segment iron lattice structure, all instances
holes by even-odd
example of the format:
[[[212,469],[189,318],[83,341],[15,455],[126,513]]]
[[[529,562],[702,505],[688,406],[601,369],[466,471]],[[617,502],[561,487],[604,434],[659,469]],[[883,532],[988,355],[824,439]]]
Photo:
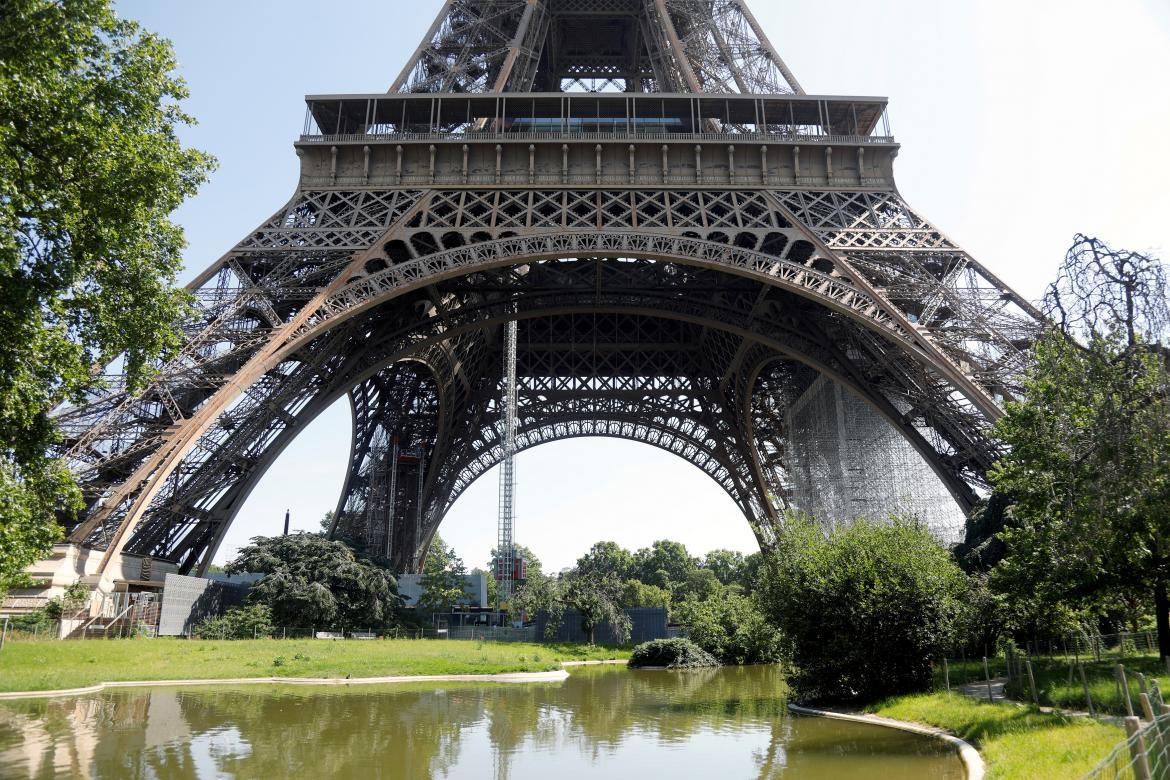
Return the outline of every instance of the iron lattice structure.
[[[65,435],[60,449],[84,487],[89,509],[66,528],[73,542],[106,550],[102,565],[123,551],[175,561],[183,572],[206,569],[235,514],[275,458],[320,411],[347,394],[354,412],[351,459],[332,534],[415,571],[438,524],[466,486],[503,459],[502,354],[505,323],[517,321],[516,449],[577,436],[616,436],[670,450],[704,471],[732,497],[765,547],[775,539],[784,507],[817,509],[828,523],[899,508],[941,507],[940,529],[973,504],[997,453],[987,431],[1016,387],[1040,314],[900,198],[893,182],[893,159],[898,149],[885,120],[885,98],[807,96],[739,0],[448,0],[389,93],[311,96],[300,140],[301,183],[290,201],[190,284],[198,305],[183,348],[141,394],[112,390],[56,414]]]

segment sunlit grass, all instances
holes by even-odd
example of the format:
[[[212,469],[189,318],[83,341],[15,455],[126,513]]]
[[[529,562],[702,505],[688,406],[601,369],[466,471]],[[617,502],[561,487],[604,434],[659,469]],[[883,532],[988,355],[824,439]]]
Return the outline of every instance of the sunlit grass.
[[[629,657],[629,649],[581,645],[477,642],[450,640],[273,640],[207,641],[159,638],[143,639],[79,641],[9,641],[0,652],[0,691],[46,690],[81,687],[109,681],[259,677],[279,676],[336,678],[450,674],[483,674],[558,670],[563,660],[600,660]]]
[[[1121,728],[1089,719],[1042,713],[1033,708],[1009,703],[991,704],[974,700],[961,694],[944,692],[897,697],[871,706],[868,711],[887,717],[920,723],[942,728],[974,744],[987,764],[987,778],[1041,780],[1080,777],[1101,761],[1125,735]]]

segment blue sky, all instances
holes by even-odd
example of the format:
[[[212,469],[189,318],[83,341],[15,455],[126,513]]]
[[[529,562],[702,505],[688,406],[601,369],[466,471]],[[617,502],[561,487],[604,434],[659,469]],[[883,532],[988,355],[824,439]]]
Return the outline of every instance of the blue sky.
[[[809,93],[889,96],[892,127],[902,146],[895,169],[900,190],[914,206],[1020,292],[1037,299],[1077,231],[1123,246],[1170,255],[1170,5],[1163,0],[900,0],[823,3],[754,0],[752,9],[791,69]],[[440,0],[309,2],[302,0],[202,0],[198,3],[120,0],[117,11],[172,40],[192,95],[185,107],[201,124],[184,132],[185,142],[216,154],[221,165],[208,184],[175,214],[189,238],[184,281],[215,260],[290,198],[298,178],[292,142],[303,124],[305,94],[382,91],[392,82],[438,10]],[[721,490],[691,465],[646,445],[591,439],[550,444],[519,456],[517,540],[531,547],[551,570],[569,565],[597,539],[611,539],[634,549],[666,536],[684,542],[695,554],[722,547],[750,551],[756,546],[745,521]],[[252,535],[277,533],[289,507],[294,528],[312,529],[337,500],[349,447],[349,408],[340,403],[321,416],[276,462],[237,518],[216,560],[225,560]],[[495,537],[496,471],[480,479],[455,506],[439,531],[471,565],[483,565]]]

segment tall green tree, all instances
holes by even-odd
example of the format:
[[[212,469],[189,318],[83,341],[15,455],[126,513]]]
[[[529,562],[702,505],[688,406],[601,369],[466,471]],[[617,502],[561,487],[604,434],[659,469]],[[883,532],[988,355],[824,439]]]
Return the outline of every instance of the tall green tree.
[[[610,576],[625,580],[629,578],[634,568],[634,560],[631,552],[612,541],[601,541],[594,544],[587,553],[578,559],[575,566],[577,572],[585,575],[601,577]]]
[[[1082,607],[1105,602],[1128,604],[1141,593],[1154,607],[1161,655],[1170,656],[1170,381],[1167,342],[1170,325],[1166,286],[1161,264],[1149,256],[1111,249],[1097,239],[1078,236],[1045,300],[1055,327],[1038,340],[1022,401],[1008,404],[1005,417],[997,423],[996,433],[1009,446],[1009,454],[998,462],[990,475],[997,489],[1012,494],[1014,523],[1001,532],[1007,554],[992,573],[992,585],[999,590]]]
[[[634,555],[634,571],[638,579],[643,582],[674,590],[679,586],[689,582],[698,567],[698,561],[691,556],[683,544],[669,540],[657,540],[648,548],[641,548]]]
[[[46,455],[59,436],[48,412],[62,401],[78,400],[101,383],[93,367],[116,362],[132,390],[149,375],[153,361],[179,345],[177,325],[186,312],[187,295],[173,287],[185,240],[168,216],[202,182],[213,165],[210,157],[181,145],[176,128],[194,123],[177,105],[188,93],[174,73],[175,58],[169,43],[114,15],[108,0],[6,0],[0,13],[0,301],[0,566],[0,587],[47,550],[59,534],[55,519],[78,510],[80,495],[62,462]]]
[[[420,585],[422,592],[419,601],[419,607],[434,612],[445,612],[466,596],[466,567],[453,548],[447,546],[437,533],[433,538],[425,558]]]
[[[289,627],[355,629],[396,625],[401,619],[402,599],[398,593],[396,580],[389,570],[357,558],[343,542],[327,540],[317,533],[299,533],[274,537],[255,537],[225,569],[230,574],[249,572],[265,574],[249,591],[249,603],[268,605],[275,625]]]
[[[966,579],[947,551],[937,544],[924,526],[909,520],[895,519],[886,524],[861,519],[826,536],[815,520],[790,514],[775,549],[767,554],[763,580],[755,598],[789,644],[795,668],[794,684],[802,697],[814,699],[865,700],[927,688],[931,681],[932,661],[951,644],[967,587]]]

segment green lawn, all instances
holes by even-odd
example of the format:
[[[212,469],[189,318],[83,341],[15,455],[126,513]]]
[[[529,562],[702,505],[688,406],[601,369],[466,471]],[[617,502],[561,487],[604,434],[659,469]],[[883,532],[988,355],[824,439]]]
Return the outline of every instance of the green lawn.
[[[275,640],[205,641],[162,638],[82,641],[9,641],[0,652],[0,691],[46,690],[79,687],[110,681],[284,676],[333,678],[402,675],[477,674],[556,670],[562,661],[628,658],[629,649],[570,645],[483,642],[448,640]]]
[[[1070,685],[1068,660],[1059,658],[1035,658],[1032,662],[1040,704],[1084,711],[1087,707],[1079,670],[1074,664]],[[1114,672],[1118,658],[1114,657],[1097,662],[1082,660],[1095,712],[1126,715],[1126,706]],[[1147,679],[1147,686],[1155,678],[1164,697],[1170,697],[1170,679],[1167,675],[1165,665],[1154,655],[1135,655],[1122,658],[1135,714],[1142,715],[1139,697],[1140,689],[1137,673],[1143,673]],[[1025,672],[1022,679],[1013,679],[1008,694],[1019,700],[1031,701],[1031,691]]]
[[[986,762],[988,779],[1052,780],[1080,777],[1106,757],[1115,745],[1125,738],[1122,728],[1087,719],[1040,713],[1035,709],[1008,703],[990,704],[973,700],[960,694],[946,692],[898,697],[871,706],[867,711],[887,717],[920,723],[942,728],[973,744]]]

